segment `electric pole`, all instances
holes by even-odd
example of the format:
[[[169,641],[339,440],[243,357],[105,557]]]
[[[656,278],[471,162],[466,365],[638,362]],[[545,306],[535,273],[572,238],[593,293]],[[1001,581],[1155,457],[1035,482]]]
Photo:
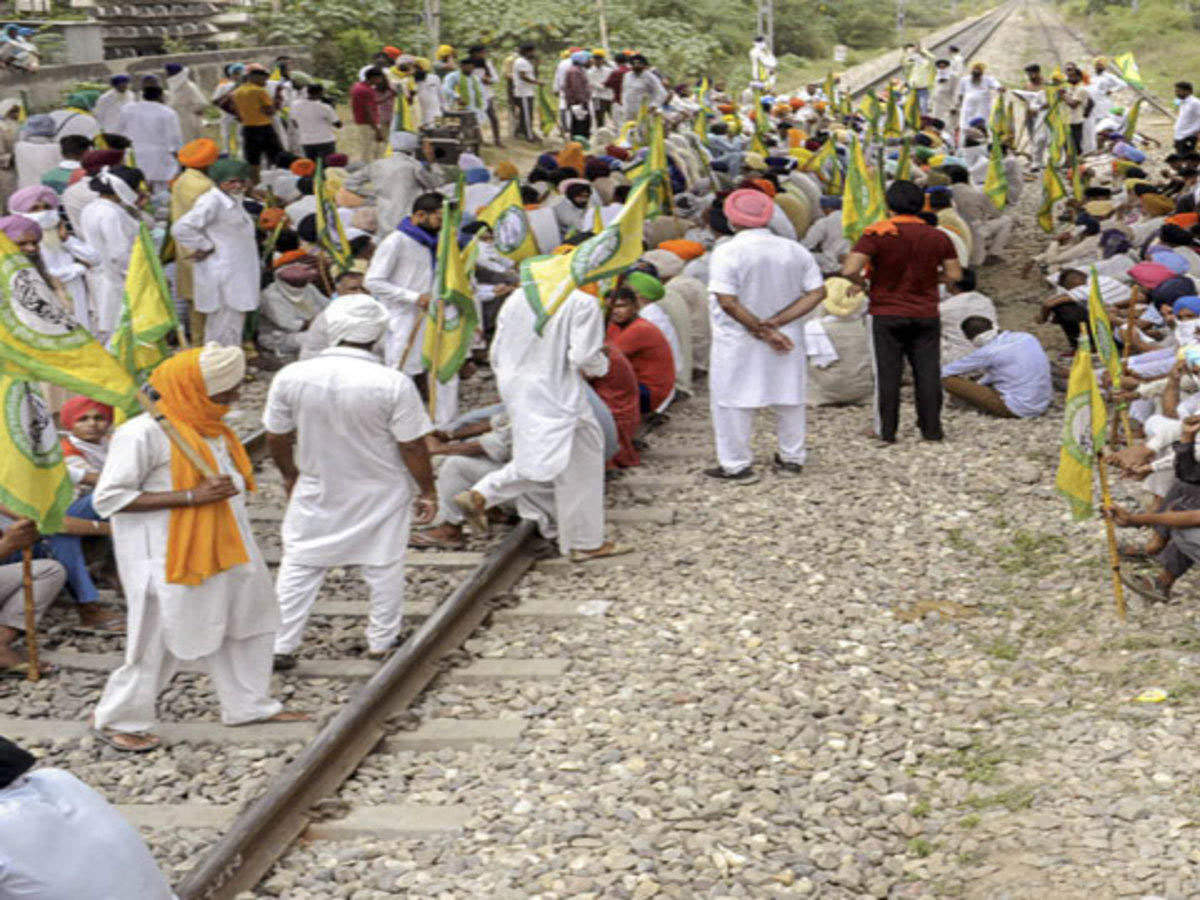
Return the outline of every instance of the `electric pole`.
[[[774,34],[773,0],[758,0],[757,9],[757,34],[764,37],[768,51],[773,55],[775,53]]]

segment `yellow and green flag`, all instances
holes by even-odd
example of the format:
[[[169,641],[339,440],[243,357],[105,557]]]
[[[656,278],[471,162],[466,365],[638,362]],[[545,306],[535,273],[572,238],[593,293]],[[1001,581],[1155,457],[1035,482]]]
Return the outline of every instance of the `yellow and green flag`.
[[[537,247],[528,217],[521,200],[519,180],[513,179],[488,203],[476,211],[476,218],[486,223],[493,233],[495,251],[517,262],[537,254]]]
[[[1127,115],[1125,125],[1123,130],[1123,134],[1126,141],[1133,141],[1135,136],[1141,107],[1143,102],[1143,98],[1139,97],[1134,102]]]
[[[867,120],[869,136],[873,137],[877,134],[878,122],[881,113],[881,109],[879,101],[873,91],[867,91],[859,108]]]
[[[919,98],[916,89],[909,89],[904,106],[904,112],[905,124],[908,129],[915,133],[920,131],[921,125],[921,116]]]
[[[896,180],[911,180],[912,175],[911,152],[910,141],[907,137],[901,145],[897,161],[895,175]]]
[[[540,123],[540,130],[543,137],[549,137],[558,125],[558,107],[556,101],[547,85],[542,84],[537,87],[537,104]]]
[[[535,315],[535,329],[539,334],[573,289],[617,274],[637,260],[643,252],[643,228],[648,205],[651,179],[645,178],[635,184],[619,216],[599,233],[581,243],[569,253],[537,257],[521,262],[520,269],[523,292]]]
[[[1042,198],[1037,217],[1038,223],[1044,232],[1049,233],[1053,231],[1054,225],[1053,215],[1055,204],[1066,197],[1066,189],[1057,171],[1053,165],[1047,164],[1044,168],[1042,174]]]
[[[899,138],[903,132],[899,107],[894,86],[888,85],[883,128],[883,137],[888,138]]]
[[[1145,89],[1145,84],[1141,77],[1140,71],[1131,51],[1115,56],[1112,61],[1120,77],[1129,85],[1137,89]]]
[[[433,295],[428,310],[422,349],[422,365],[442,383],[450,381],[465,362],[478,324],[478,317],[462,252],[457,239],[461,217],[460,205],[457,201],[447,200],[443,204],[442,226],[439,233]]]
[[[1107,413],[1092,366],[1090,343],[1084,334],[1075,355],[1069,377],[1060,450],[1060,460],[1055,482],[1056,490],[1067,499],[1074,519],[1084,519],[1093,514],[1093,469],[1098,449],[1105,444],[1107,437]]]
[[[1102,299],[1099,284],[1097,270],[1092,266],[1091,273],[1088,306],[1089,326],[1096,351],[1111,378],[1114,385],[1119,385],[1122,368],[1121,359],[1114,340],[1111,323]]]
[[[631,183],[635,184],[644,179],[649,180],[647,216],[652,217],[671,211],[672,198],[662,116],[656,114],[649,117],[647,128],[648,152],[642,162],[625,171],[625,175]],[[755,145],[752,139],[749,149],[753,151]]]
[[[127,411],[139,409],[136,397],[137,388],[129,374],[60,304],[33,265],[4,234],[0,234],[0,357],[6,371],[15,377],[33,381],[45,381]]]
[[[315,214],[318,244],[329,253],[335,265],[344,273],[350,266],[351,252],[349,244],[337,206],[327,194],[324,178],[324,162],[319,160],[316,166],[313,192],[317,201]]]
[[[0,502],[20,517],[32,519],[41,533],[50,534],[60,531],[68,507],[74,499],[74,487],[65,468],[58,434],[49,410],[37,387],[29,381],[14,376],[0,364],[0,402],[3,414],[0,418]]]
[[[138,383],[143,383],[155,366],[171,355],[165,341],[166,335],[177,328],[178,324],[168,285],[147,227],[142,223],[135,238],[125,282],[121,318],[109,341],[108,350]]]
[[[879,179],[866,165],[865,155],[856,135],[852,135],[843,193],[842,222],[844,236],[852,242],[857,240],[865,228],[885,217]]]
[[[1001,141],[998,135],[993,134],[990,155],[983,188],[984,192],[998,210],[1002,210],[1006,207],[1009,186],[1004,164],[1004,159]]]

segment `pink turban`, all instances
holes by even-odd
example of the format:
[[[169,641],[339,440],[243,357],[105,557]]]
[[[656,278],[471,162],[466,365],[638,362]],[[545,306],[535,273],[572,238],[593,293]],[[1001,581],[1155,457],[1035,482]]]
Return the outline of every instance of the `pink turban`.
[[[45,203],[54,209],[60,208],[58,196],[53,189],[44,185],[32,185],[16,191],[10,195],[8,202],[9,211],[18,213],[31,212],[36,204]]]
[[[771,220],[774,210],[773,200],[759,189],[739,189],[730,194],[725,200],[723,206],[724,214],[730,225],[736,228],[762,228]]]
[[[42,236],[42,230],[39,224],[33,220],[25,216],[17,214],[0,217],[0,231],[15,243],[27,241],[40,241]]]

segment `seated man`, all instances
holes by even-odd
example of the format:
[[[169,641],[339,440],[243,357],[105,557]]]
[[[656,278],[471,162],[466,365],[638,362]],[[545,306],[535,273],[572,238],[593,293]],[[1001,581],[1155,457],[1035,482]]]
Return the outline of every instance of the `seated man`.
[[[997,330],[991,320],[981,316],[970,316],[961,324],[963,334],[978,348],[969,355],[942,367],[942,381],[946,391],[982,411],[1003,418],[1028,418],[1042,415],[1050,405],[1052,390],[1049,361],[1037,338],[1028,333]],[[963,376],[969,373],[982,371],[983,375],[977,382]]]
[[[1073,353],[1077,347],[1081,330],[1088,322],[1087,308],[1090,294],[1090,275],[1079,269],[1069,268],[1058,273],[1057,284],[1063,290],[1048,297],[1041,306],[1037,322],[1052,321],[1061,327]],[[1107,307],[1128,300],[1130,293],[1129,287],[1113,278],[1099,274],[1097,279],[1102,301]]]
[[[811,318],[805,322],[808,385],[807,404],[811,406],[856,403],[860,403],[873,396],[874,386],[873,364],[867,327],[864,317],[867,295],[860,291],[851,296],[847,293],[851,283],[843,278],[831,278],[825,281],[826,296],[822,303],[825,315]]]
[[[633,367],[638,380],[641,399],[640,405],[643,415],[658,411],[666,405],[673,396],[675,383],[675,366],[669,343],[659,328],[639,316],[636,293],[628,288],[618,288],[607,296],[611,312],[606,341],[622,351]]]
[[[691,390],[684,391],[681,386],[685,380],[686,361],[692,355],[684,350],[684,339],[679,332],[672,317],[661,303],[665,295],[665,287],[659,278],[645,271],[631,271],[624,278],[624,285],[633,291],[637,298],[639,318],[646,320],[658,328],[669,344],[675,368],[675,395],[685,399],[691,396]],[[686,379],[690,384],[691,372],[686,370]],[[690,332],[686,338],[690,346]]]
[[[1121,578],[1125,585],[1145,599],[1157,603],[1169,603],[1173,584],[1200,559],[1200,465],[1195,456],[1195,437],[1200,428],[1200,416],[1192,416],[1184,420],[1179,442],[1174,445],[1174,463],[1175,479],[1163,503],[1161,512],[1132,513],[1116,504],[1106,511],[1116,525],[1123,527],[1151,527],[1158,533],[1143,552],[1138,553],[1125,550],[1125,555],[1147,556],[1157,553],[1157,561],[1161,568],[1155,579],[1139,576],[1125,576]]]
[[[39,534],[33,522],[27,519],[19,519],[0,533],[0,676],[25,676],[28,672],[28,661],[12,646],[25,630],[22,551],[38,542]],[[35,619],[39,619],[60,592],[66,580],[66,571],[60,563],[49,559],[35,559],[32,564],[32,578]],[[49,674],[53,669],[42,663],[43,674]]]
[[[943,365],[958,360],[974,351],[974,345],[962,334],[961,325],[969,316],[981,316],[992,321],[998,320],[993,300],[976,290],[976,279],[974,270],[964,269],[962,278],[957,282],[945,285],[947,295],[939,304],[941,327],[941,360]]]

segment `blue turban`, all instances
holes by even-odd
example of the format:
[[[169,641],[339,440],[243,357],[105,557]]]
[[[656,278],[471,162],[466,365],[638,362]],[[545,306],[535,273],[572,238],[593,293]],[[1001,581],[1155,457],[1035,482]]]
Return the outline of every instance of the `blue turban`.
[[[486,168],[473,168],[465,171],[464,174],[466,184],[470,185],[473,184],[485,183],[489,180],[490,174]]]
[[[1184,310],[1188,310],[1200,316],[1200,296],[1188,295],[1177,299],[1174,303],[1172,309],[1173,313],[1177,315]]]
[[[114,86],[130,82],[130,77],[125,74],[119,74],[111,77],[109,82]]]
[[[590,61],[591,57],[591,53],[585,50],[580,50],[571,55],[571,61],[577,65],[584,65]]]
[[[821,208],[830,210],[842,208],[843,201],[841,196],[824,195],[820,197],[819,204]]]
[[[167,63],[165,66],[165,71],[168,76],[172,76],[182,71],[183,67],[181,64],[175,63]]]
[[[57,130],[54,120],[51,116],[44,114],[37,114],[39,115],[30,116],[23,127],[23,131],[26,136],[33,137],[53,137]]]
[[[1151,251],[1150,256],[1153,261],[1170,269],[1177,275],[1183,275],[1188,272],[1189,267],[1187,261],[1179,254],[1169,250],[1161,249],[1156,249]]]

